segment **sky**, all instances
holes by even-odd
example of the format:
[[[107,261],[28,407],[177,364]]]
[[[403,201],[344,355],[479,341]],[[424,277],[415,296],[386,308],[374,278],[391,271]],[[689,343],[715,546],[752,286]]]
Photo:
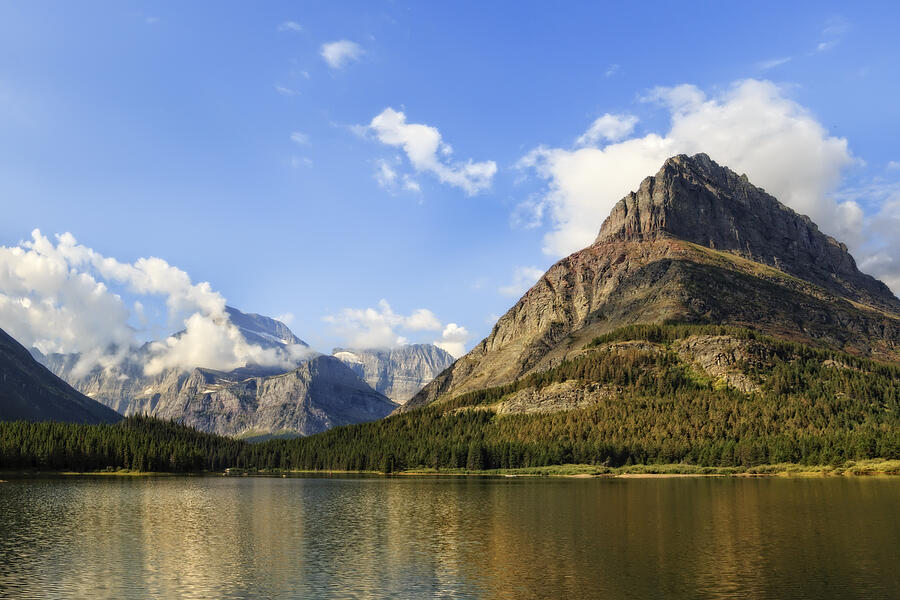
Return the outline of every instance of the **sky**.
[[[591,242],[612,205],[675,154],[702,152],[742,173],[849,245],[860,266],[900,292],[900,69],[900,45],[895,32],[900,10],[894,3],[730,3],[362,2],[5,2],[0,13],[0,328],[43,351],[79,351],[100,365],[114,362],[127,345],[159,339],[159,365],[206,361],[222,368],[260,357],[221,323],[225,304],[283,319],[314,348],[381,347],[408,342],[436,342],[457,356],[488,335],[493,324],[552,263]],[[180,341],[165,337],[183,328],[193,334]]]

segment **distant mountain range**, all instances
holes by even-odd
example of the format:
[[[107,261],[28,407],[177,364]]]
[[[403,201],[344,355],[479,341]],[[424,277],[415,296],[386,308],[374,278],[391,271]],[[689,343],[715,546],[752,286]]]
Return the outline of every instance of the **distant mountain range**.
[[[5,332],[0,329],[0,421],[58,421],[82,423],[112,423],[121,419],[121,415],[75,390],[34,359],[30,352]]]
[[[387,350],[339,352],[336,357],[319,355],[310,349],[291,367],[249,365],[226,373],[199,366],[188,370],[171,368],[154,375],[146,375],[144,369],[150,358],[150,344],[145,344],[114,367],[106,369],[98,367],[83,375],[77,372],[79,354],[53,354],[45,356],[32,349],[33,354],[53,372],[81,392],[124,415],[143,414],[177,421],[211,433],[253,437],[311,435],[334,426],[374,420],[386,416],[398,407],[394,397],[404,402],[453,361],[452,356],[432,345],[416,345]],[[245,313],[233,307],[226,307],[229,318],[249,343],[260,345],[265,349],[309,346],[280,321],[262,315]]]
[[[431,344],[412,344],[389,349],[362,350],[334,349],[333,356],[341,360],[374,389],[399,404],[404,404],[437,375],[453,363],[454,359],[448,352]]]

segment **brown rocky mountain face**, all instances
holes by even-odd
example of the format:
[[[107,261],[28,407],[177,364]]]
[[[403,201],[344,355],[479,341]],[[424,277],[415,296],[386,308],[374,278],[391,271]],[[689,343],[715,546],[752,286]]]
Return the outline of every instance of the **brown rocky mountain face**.
[[[900,361],[900,300],[881,282],[860,272],[845,246],[821,232],[808,217],[795,213],[763,190],[701,153],[692,157],[681,155],[668,159],[658,173],[616,204],[592,245],[558,262],[499,320],[488,337],[429,384],[400,410],[407,410],[470,391],[505,384],[531,372],[544,370],[580,352],[594,337],[626,325],[672,321],[740,325],[783,338],[822,345],[887,361]]]

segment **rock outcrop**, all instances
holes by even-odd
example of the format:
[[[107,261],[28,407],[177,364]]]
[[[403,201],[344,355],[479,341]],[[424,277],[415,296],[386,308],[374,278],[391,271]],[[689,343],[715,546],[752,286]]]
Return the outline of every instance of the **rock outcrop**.
[[[335,426],[372,421],[390,414],[397,406],[390,399],[375,391],[339,360],[332,357],[321,355],[304,363],[292,371],[278,375],[245,377],[246,373],[234,372],[228,373],[196,368],[187,375],[173,396],[160,397],[152,413],[159,418],[172,419],[204,431],[225,435],[254,436],[268,434],[311,435]]]
[[[389,349],[351,350],[337,348],[332,355],[341,360],[374,389],[399,404],[404,404],[436,376],[452,364],[455,360],[449,353],[431,344],[412,344]]]
[[[5,332],[0,329],[0,421],[56,421],[80,423],[114,423],[122,418],[116,412],[78,392],[35,360],[29,351]]]
[[[594,337],[625,325],[672,321],[739,325],[784,338],[814,343],[887,361],[900,361],[900,301],[884,284],[860,272],[845,246],[820,232],[808,217],[799,215],[741,176],[701,155],[673,157],[614,207],[594,244],[557,262],[497,323],[488,337],[436,378],[404,406],[402,411],[424,406],[440,398],[510,382],[530,372],[546,369],[581,350]]]

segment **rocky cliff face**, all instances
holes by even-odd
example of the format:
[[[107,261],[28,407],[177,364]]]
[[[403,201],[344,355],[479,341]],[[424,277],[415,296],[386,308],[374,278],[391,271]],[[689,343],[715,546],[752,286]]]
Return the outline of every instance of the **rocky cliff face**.
[[[333,355],[342,361],[373,388],[399,404],[404,404],[436,376],[452,364],[454,360],[449,353],[431,344],[413,344],[385,350],[357,350],[335,349]]]
[[[808,218],[794,212],[747,180],[701,155],[670,158],[655,176],[645,179],[637,190],[619,201],[604,224],[594,244],[556,263],[497,323],[488,337],[404,405],[404,411],[464,392],[507,383],[527,373],[548,368],[583,348],[593,337],[627,324],[672,321],[724,323],[746,326],[781,337],[820,344],[885,360],[900,360],[900,302],[884,284],[860,272],[845,246],[820,232]]]
[[[26,348],[0,329],[0,421],[56,421],[82,423],[114,423],[122,418],[116,412],[78,392],[35,360]]]
[[[168,369],[156,375],[146,375],[143,370],[150,357],[149,345],[145,345],[112,369],[97,368],[84,376],[75,376],[78,355],[51,355],[43,358],[47,367],[83,393],[124,415],[143,414],[179,421],[205,431],[228,435],[279,433],[308,435],[332,426],[373,420],[391,412],[397,406],[383,395],[376,392],[339,360],[315,355],[311,352],[292,369],[249,365],[226,373],[203,368],[201,364],[192,370]],[[281,322],[261,315],[246,314],[228,306],[229,318],[241,331],[247,341],[268,348],[279,348],[294,345],[309,347]]]
[[[225,435],[256,435],[273,433],[280,434],[309,435],[337,426],[376,420],[389,414],[398,406],[386,397],[376,392],[339,360],[328,356],[319,356],[304,363],[295,370],[278,375],[245,377],[246,373],[233,372],[227,373],[204,369],[195,369],[187,374],[175,393],[160,396],[152,412],[157,417],[176,420],[204,431]]]

